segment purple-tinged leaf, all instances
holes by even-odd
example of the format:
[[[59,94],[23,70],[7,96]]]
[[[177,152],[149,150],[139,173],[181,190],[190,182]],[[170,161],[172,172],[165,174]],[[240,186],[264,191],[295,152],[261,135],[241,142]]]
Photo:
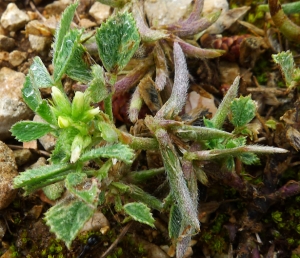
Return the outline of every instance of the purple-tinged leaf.
[[[176,38],[176,40],[181,47],[184,53],[191,57],[200,58],[214,58],[219,57],[226,53],[227,52],[223,50],[209,49],[205,49],[198,47],[192,45],[178,38]]]
[[[186,101],[186,98],[189,85],[188,72],[185,57],[181,48],[178,43],[174,43],[174,60],[175,70],[174,83],[171,95],[168,100],[157,114],[156,116],[167,119],[173,118],[174,116],[178,115],[181,111]]]
[[[167,67],[166,58],[162,48],[161,47],[159,43],[157,43],[154,50],[154,57],[156,68],[156,74],[155,83],[158,90],[161,91],[163,90],[166,84],[168,75],[168,71]]]
[[[139,32],[141,36],[142,41],[147,42],[152,42],[168,37],[168,33],[167,35],[165,32],[158,30],[153,30],[148,27],[145,22],[143,16],[144,16],[140,8],[139,8],[136,3],[133,7],[132,13],[137,25]]]

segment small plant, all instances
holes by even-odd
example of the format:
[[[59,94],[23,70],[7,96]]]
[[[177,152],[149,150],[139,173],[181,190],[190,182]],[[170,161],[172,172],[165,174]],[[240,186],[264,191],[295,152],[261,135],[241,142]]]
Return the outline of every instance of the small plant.
[[[248,125],[255,115],[256,107],[250,96],[236,98],[239,84],[239,76],[233,83],[214,117],[210,120],[204,118],[205,127],[193,126],[193,120],[184,120],[179,116],[185,104],[189,86],[188,73],[184,52],[205,57],[212,57],[220,55],[221,51],[197,49],[178,37],[194,35],[204,28],[199,28],[198,15],[201,1],[196,1],[194,10],[188,20],[179,22],[184,31],[177,31],[178,26],[171,25],[156,31],[145,27],[136,6],[132,7],[133,16],[128,12],[129,6],[115,14],[97,30],[94,38],[103,67],[97,64],[89,65],[84,57],[88,54],[83,44],[86,35],[82,29],[69,29],[77,4],[70,5],[62,15],[60,26],[56,31],[53,52],[53,72],[51,76],[39,57],[34,58],[22,90],[24,100],[31,109],[43,119],[45,123],[22,121],[15,124],[10,131],[20,141],[30,141],[49,133],[57,137],[56,145],[47,166],[25,171],[14,179],[14,188],[24,188],[26,195],[42,188],[46,194],[52,186],[57,189],[66,188],[67,196],[47,211],[45,215],[46,222],[57,237],[65,242],[68,248],[84,224],[98,208],[113,204],[116,211],[126,216],[124,222],[132,219],[153,227],[155,220],[151,213],[151,209],[170,213],[169,226],[169,234],[176,248],[177,257],[183,256],[193,234],[201,231],[197,213],[198,199],[197,179],[203,182],[207,176],[200,168],[202,162],[217,162],[234,172],[236,158],[246,165],[258,162],[257,153],[286,153],[284,149],[246,144],[247,137],[252,135]],[[171,57],[174,67],[174,82],[169,99],[143,120],[153,137],[137,137],[115,128],[112,110],[112,96],[124,90],[124,79],[118,80],[117,76],[137,52],[150,42],[153,52],[146,59],[154,58],[156,70],[155,90],[157,97],[166,84],[168,77],[165,54],[166,49],[174,53]],[[133,172],[130,168],[138,150],[158,150],[162,157],[164,168]],[[170,191],[162,201],[144,190],[138,185],[165,171],[170,185]],[[65,75],[88,86],[83,92],[77,91],[71,102],[63,89],[62,77]],[[140,84],[137,89],[152,81],[151,76],[138,69],[124,77],[129,77],[139,74]],[[52,99],[43,100],[38,88],[52,87]],[[221,130],[227,118],[235,128],[231,133]],[[132,108],[140,97],[136,89],[131,104]],[[104,101],[104,112],[93,105]],[[166,40],[173,47],[163,49]],[[131,109],[130,113],[132,121],[137,120]],[[186,25],[193,21],[193,26]]]

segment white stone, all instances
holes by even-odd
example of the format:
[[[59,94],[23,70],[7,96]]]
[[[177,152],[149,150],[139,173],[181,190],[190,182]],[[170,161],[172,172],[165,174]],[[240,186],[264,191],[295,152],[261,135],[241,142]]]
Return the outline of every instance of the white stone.
[[[102,4],[99,2],[95,2],[91,8],[90,7],[89,13],[95,20],[99,25],[104,21],[110,16],[110,6]]]
[[[4,13],[2,14],[0,22],[1,22],[1,26],[5,29],[9,30],[10,31],[16,31],[24,27],[25,25],[29,20],[29,16],[24,12],[19,9],[18,8],[14,3],[9,3]]]
[[[28,119],[32,117],[32,112],[23,101],[22,96],[21,90],[23,86],[25,80],[25,76],[23,73],[17,72],[5,67],[0,70],[0,129],[0,139],[4,139],[10,136],[10,132],[9,131],[12,125],[21,120]]]
[[[191,6],[192,0],[159,0],[155,1],[151,0],[146,0],[144,4],[145,12],[151,26],[165,25],[168,24],[177,22],[180,19],[185,15],[190,8]]]

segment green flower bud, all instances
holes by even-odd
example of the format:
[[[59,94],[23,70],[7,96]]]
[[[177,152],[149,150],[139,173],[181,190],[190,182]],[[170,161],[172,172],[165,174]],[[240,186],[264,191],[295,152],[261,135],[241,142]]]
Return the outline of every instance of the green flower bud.
[[[60,110],[63,113],[67,115],[71,115],[71,104],[65,93],[61,92],[57,87],[53,86],[52,89],[52,93],[51,93],[53,101],[56,106],[56,108]]]
[[[59,116],[58,119],[58,126],[61,128],[65,128],[69,127],[72,123],[72,120],[71,119],[67,117]]]
[[[76,135],[72,143],[71,150],[71,157],[70,161],[71,163],[75,163],[79,158],[83,149],[84,141],[83,137],[79,134],[77,135]]]
[[[73,99],[72,106],[72,117],[76,119],[77,118],[78,118],[82,115],[84,111],[85,103],[84,93],[77,91]]]
[[[96,115],[100,113],[100,111],[99,107],[85,111],[83,117],[82,116],[82,121],[88,122],[88,121],[92,120],[95,116]]]

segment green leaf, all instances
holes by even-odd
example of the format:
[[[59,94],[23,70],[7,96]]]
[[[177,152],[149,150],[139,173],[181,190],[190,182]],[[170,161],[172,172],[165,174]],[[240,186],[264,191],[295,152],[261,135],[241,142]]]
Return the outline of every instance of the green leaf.
[[[86,53],[82,45],[78,43],[75,43],[75,48],[74,52],[69,61],[65,72],[68,76],[74,80],[84,83],[87,83],[93,79],[91,72],[89,68],[89,64],[85,62],[84,58],[83,58]]]
[[[41,183],[43,184],[43,181],[56,176],[65,174],[71,167],[71,165],[62,163],[61,164],[49,165],[39,167],[39,168],[27,170],[16,177],[13,179],[14,188],[18,188],[28,186],[34,186]]]
[[[105,122],[99,122],[98,125],[99,130],[101,131],[101,135],[104,140],[111,143],[116,142],[118,140],[118,136],[113,126]]]
[[[24,84],[22,90],[22,96],[25,102],[30,108],[31,110],[35,111],[42,100],[40,92],[38,88],[34,86],[35,85],[31,82],[32,74],[32,73],[29,69],[29,74],[26,76]]]
[[[56,200],[62,196],[62,194],[65,190],[64,182],[62,181],[43,187],[43,191],[46,196],[51,200]]]
[[[133,150],[128,147],[127,145],[119,144],[114,144],[112,145],[104,146],[87,152],[82,155],[79,160],[84,162],[87,161],[101,157],[106,158],[115,158],[129,164],[132,163],[133,157],[134,159],[134,154]]]
[[[223,100],[219,106],[214,116],[211,120],[212,123],[213,121],[214,127],[215,128],[220,129],[222,126],[229,112],[230,107],[231,103],[233,100],[237,95],[240,77],[238,75],[227,92]]]
[[[70,249],[72,241],[73,241],[85,223],[87,221],[91,218],[95,211],[96,207],[89,205],[82,201],[74,198],[69,197],[65,199],[51,208],[45,213],[46,223],[50,228],[51,232],[55,233],[57,238],[63,240],[68,248]]]
[[[75,137],[79,132],[78,130],[72,127],[70,127],[59,131],[59,135],[57,140],[56,143],[55,148],[51,155],[51,160],[53,164],[58,164],[64,162],[68,162],[70,161],[71,153],[71,149],[72,143]]]
[[[49,124],[35,122],[29,121],[20,121],[12,126],[11,131],[13,136],[15,136],[19,141],[26,142],[37,139],[54,130],[53,129]]]
[[[97,181],[95,178],[91,179],[87,179],[87,175],[84,173],[69,173],[66,178],[65,183],[66,188],[73,194],[83,201],[89,204],[97,206],[98,201],[98,197],[100,192],[97,185]]]
[[[227,141],[226,142],[225,148],[229,149],[230,148],[236,148],[234,147],[244,146],[246,143],[246,137],[237,137],[239,138],[230,139]]]
[[[62,42],[63,42],[65,36],[70,29],[70,26],[74,16],[76,8],[78,7],[78,3],[76,3],[68,6],[62,14],[60,23],[59,24],[58,29],[56,29],[55,34],[55,38],[53,50],[53,60],[52,64],[55,66],[58,57],[60,53],[60,50],[62,46]]]
[[[168,178],[170,186],[171,192],[181,213],[181,214],[185,214],[183,220],[193,227],[199,230],[200,228],[199,222],[197,214],[197,209],[194,204],[191,197],[189,190],[185,181],[184,176],[178,155],[176,150],[166,130],[162,129],[158,129],[155,133],[155,135],[159,143],[160,150],[162,157],[164,165]]]
[[[283,51],[277,54],[273,54],[272,57],[275,63],[278,64],[282,74],[283,75],[285,79],[286,85],[288,87],[290,86],[293,80],[294,66],[295,66],[293,57],[292,53],[288,50],[287,52]]]
[[[55,83],[59,81],[66,71],[68,66],[73,65],[75,65],[70,62],[72,60],[73,56],[77,50],[78,46],[79,46],[79,42],[82,31],[80,31],[76,29],[74,29],[67,33],[63,39],[62,43],[61,48],[57,50],[58,54],[58,55],[54,63],[54,70],[53,75]]]
[[[50,124],[57,126],[57,121],[55,116],[47,101],[46,100],[42,100],[35,111],[40,117]]]
[[[40,57],[36,56],[33,60],[33,64],[31,65],[30,70],[32,74],[33,84],[38,88],[44,88],[53,86],[54,84],[53,80],[50,75],[47,69],[44,65]]]
[[[154,228],[154,218],[153,218],[149,208],[144,204],[143,203],[133,202],[134,203],[129,203],[123,206],[125,212],[135,220],[142,223],[146,224]]]
[[[139,46],[140,38],[137,27],[133,18],[132,15],[127,12],[123,13],[118,13],[117,15],[110,18],[97,29],[95,37],[98,47],[99,55],[102,62],[107,71],[116,74],[124,68],[127,64]]]
[[[92,66],[92,71],[93,79],[90,83],[88,88],[85,93],[86,94],[90,97],[93,103],[97,103],[100,102],[106,98],[109,94],[109,93],[106,87],[106,84],[104,76],[104,71],[102,67],[96,64]]]
[[[257,155],[253,153],[247,152],[246,153],[242,153],[239,157],[242,162],[247,165],[258,164],[259,164],[260,161]]]
[[[169,237],[172,239],[177,239],[179,236],[180,229],[181,227],[182,217],[179,209],[178,206],[173,204],[170,210],[169,223],[168,222],[169,226],[168,224]]]
[[[230,111],[228,116],[231,123],[236,127],[241,127],[247,124],[254,118],[256,110],[256,106],[254,101],[252,100],[250,95],[245,97],[241,96],[240,97],[233,100],[230,106]]]

